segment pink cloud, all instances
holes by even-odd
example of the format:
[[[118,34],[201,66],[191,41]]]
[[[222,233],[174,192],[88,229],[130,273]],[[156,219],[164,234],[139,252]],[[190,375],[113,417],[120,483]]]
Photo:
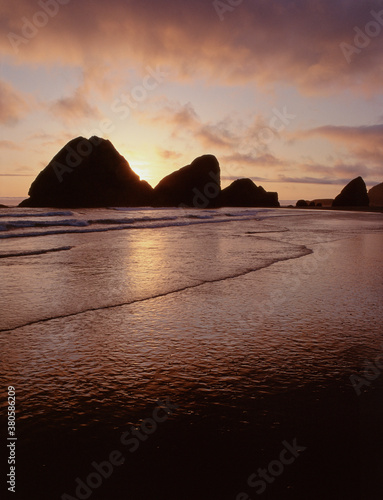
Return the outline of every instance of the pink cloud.
[[[75,91],[75,93],[71,96],[59,99],[50,105],[50,109],[54,116],[60,118],[65,121],[71,121],[81,119],[102,119],[102,114],[97,107],[89,103],[85,95],[84,89],[80,88]]]
[[[17,151],[22,150],[21,146],[15,142],[14,141],[4,140],[0,140],[0,149],[3,149]]]
[[[230,84],[255,82],[265,86],[281,82],[295,85],[307,93],[324,93],[350,87],[356,91],[375,92],[380,90],[381,82],[379,77],[383,56],[383,33],[373,37],[368,45],[353,56],[349,64],[341,48],[341,43],[354,44],[356,26],[363,30],[368,23],[374,20],[370,12],[374,10],[380,13],[382,6],[379,0],[351,1],[297,0],[287,2],[283,0],[260,0],[242,3],[225,14],[222,21],[214,8],[214,3],[201,0],[180,3],[176,0],[142,0],[136,3],[124,0],[96,1],[92,0],[70,1],[65,5],[61,5],[56,15],[52,16],[29,38],[25,38],[25,18],[32,22],[41,8],[28,0],[21,0],[3,7],[0,42],[0,49],[16,61],[54,63],[85,65],[91,60],[118,66],[123,62],[145,66],[161,64],[170,66],[179,80],[201,77]],[[23,37],[26,41],[12,47],[10,33]]]
[[[181,157],[182,159],[182,154],[178,152],[160,148],[157,149],[159,150],[157,150],[160,157],[165,159],[168,160],[179,160]]]
[[[356,157],[361,161],[371,163],[380,167],[383,176],[383,124],[376,124],[378,125],[350,127],[352,126],[333,126],[329,125],[315,128],[295,134],[295,137],[306,137],[321,136],[336,144],[346,147],[350,151],[352,155]]]
[[[0,80],[0,123],[6,125],[14,125],[29,111],[30,105],[28,102],[28,98],[18,91],[14,89],[11,85],[4,81]]]

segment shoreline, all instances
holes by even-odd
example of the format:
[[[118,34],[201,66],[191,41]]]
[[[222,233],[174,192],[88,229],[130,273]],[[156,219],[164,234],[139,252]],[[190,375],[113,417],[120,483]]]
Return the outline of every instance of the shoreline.
[[[313,253],[278,262],[245,275],[207,283],[142,302],[85,313],[69,319],[58,318],[13,332],[5,350],[5,375],[16,383],[27,414],[18,422],[19,492],[26,498],[32,487],[41,500],[74,494],[77,476],[84,481],[93,469],[91,463],[104,461],[115,448],[122,451],[127,461],[93,492],[91,499],[182,500],[249,500],[257,497],[256,489],[248,484],[248,477],[277,460],[285,442],[306,448],[267,488],[261,498],[273,500],[307,500],[308,494],[314,500],[361,500],[382,492],[379,474],[381,462],[382,437],[380,431],[383,375],[357,395],[348,376],[363,373],[364,360],[374,360],[381,351],[381,295],[383,291],[379,273],[383,235],[381,221],[372,228],[355,222],[366,217],[338,216],[337,220],[353,220],[341,231],[318,214],[303,217],[296,232],[296,213],[290,211],[285,219],[269,219],[256,224],[275,231],[251,233],[253,221],[243,221],[242,240],[235,248],[259,248],[271,239],[279,243],[312,249]],[[132,455],[119,441],[124,432],[148,418],[158,398],[168,397],[179,408]],[[134,247],[142,255],[146,236],[120,236],[120,248],[125,249],[129,260],[134,262]],[[179,228],[177,238],[164,237],[161,248],[172,248],[169,241],[180,241],[180,248],[185,248],[186,230]],[[201,249],[201,241],[219,243],[219,238],[197,238],[191,249]],[[59,258],[79,263],[90,254],[88,249],[78,261],[68,254]],[[67,295],[75,291],[67,274]],[[205,227],[206,234],[216,234],[215,226]],[[56,255],[43,256],[45,266]],[[22,349],[31,345],[27,358]],[[165,261],[173,260],[170,252]]]
[[[200,210],[205,211],[219,209],[235,208],[238,209],[258,209],[256,208],[271,209],[308,210],[323,211],[336,211],[359,212],[383,213],[383,207],[317,207],[311,206],[303,207],[299,207],[287,205],[282,205],[279,207],[255,206],[227,206],[223,206],[202,208],[196,207],[176,207],[178,206],[170,207],[146,206],[134,206],[120,207],[125,208],[137,209],[137,210],[150,208],[154,210],[183,208]],[[109,206],[91,207],[70,207],[66,206],[54,207],[21,207],[18,205],[6,205],[0,204],[0,209],[18,209],[27,210],[32,208],[35,209],[70,210],[78,210],[106,209],[113,208]]]

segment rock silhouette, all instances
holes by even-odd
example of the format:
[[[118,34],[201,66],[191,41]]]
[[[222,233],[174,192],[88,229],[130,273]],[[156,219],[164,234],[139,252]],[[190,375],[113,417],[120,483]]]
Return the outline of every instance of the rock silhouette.
[[[383,207],[383,183],[381,183],[371,188],[368,192],[369,201],[370,207]]]
[[[68,207],[72,208],[114,206],[141,206],[150,205],[152,201],[153,189],[146,181],[141,181],[138,175],[133,171],[124,157],[119,154],[110,141],[96,137],[88,139],[79,137],[72,140],[62,149],[58,153],[38,176],[32,184],[28,193],[30,198],[22,202],[19,206],[36,207]]]
[[[369,206],[369,197],[368,197],[366,185],[363,179],[359,176],[351,181],[343,188],[341,192],[334,200],[332,204],[333,207],[356,207]]]
[[[315,204],[315,206],[320,207],[331,207],[333,202],[333,199],[330,199],[321,198],[312,200]]]
[[[222,190],[219,201],[221,206],[244,207],[279,207],[280,205],[278,201],[278,193],[268,192],[261,186],[257,187],[251,179],[244,178],[236,180],[226,188]]]
[[[0,204],[0,208],[9,208],[5,205],[4,205]]]
[[[176,206],[183,206],[201,208],[216,206],[220,192],[220,170],[219,163],[216,157],[212,155],[204,155],[197,158],[189,165],[185,166],[163,178],[154,189],[154,205],[167,207]]]
[[[308,207],[309,205],[307,201],[302,199],[301,199],[296,202],[296,207]]]
[[[247,207],[279,207],[278,194],[266,192],[262,187],[258,187],[249,179],[238,179],[222,191],[220,185],[220,167],[217,158],[213,155],[209,154],[198,157],[191,163],[164,177],[154,189],[145,181],[140,180],[139,176],[131,169],[127,160],[119,154],[110,141],[95,136],[88,139],[78,137],[72,140],[58,152],[50,162],[38,175],[30,187],[29,198],[19,204],[24,207],[90,208],[113,206],[136,207],[145,206],[162,207],[188,207],[203,208],[224,206]]]

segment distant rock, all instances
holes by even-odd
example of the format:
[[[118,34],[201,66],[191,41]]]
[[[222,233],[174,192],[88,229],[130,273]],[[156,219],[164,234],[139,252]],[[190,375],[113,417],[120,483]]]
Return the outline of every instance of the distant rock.
[[[268,192],[261,186],[257,187],[255,183],[250,179],[244,178],[242,179],[238,179],[221,191],[219,202],[220,206],[241,207],[279,207],[280,205],[278,199],[278,193]]]
[[[373,187],[368,191],[369,203],[370,207],[383,207],[383,183],[381,183]]]
[[[80,137],[72,140],[63,148],[59,152],[33,182],[28,193],[30,198],[22,202],[19,206],[30,207],[61,207],[78,208],[116,206],[144,206],[152,204],[153,188],[145,181],[141,181],[138,175],[133,171],[124,157],[119,154],[110,141],[96,137],[88,139]]]
[[[356,207],[369,206],[369,197],[368,197],[366,185],[363,179],[359,176],[351,181],[345,186],[341,192],[334,200],[332,206],[335,207]]]
[[[317,207],[331,207],[334,200],[332,199],[314,199],[313,201]]]
[[[302,199],[301,199],[296,202],[296,207],[308,207],[309,205],[310,204],[306,201]]]
[[[199,208],[204,208],[216,206],[220,192],[220,170],[219,163],[216,157],[212,155],[204,155],[197,158],[189,165],[185,166],[163,178],[154,189],[154,206],[174,207],[185,206]]]
[[[0,208],[9,208],[7,206],[0,204]]]

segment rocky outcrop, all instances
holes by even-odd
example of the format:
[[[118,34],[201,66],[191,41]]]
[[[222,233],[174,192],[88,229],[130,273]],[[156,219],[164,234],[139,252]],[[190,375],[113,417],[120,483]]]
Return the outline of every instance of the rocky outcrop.
[[[368,191],[369,203],[370,207],[383,207],[383,183],[381,183],[373,187]]]
[[[7,206],[0,204],[0,208],[9,208]]]
[[[138,175],[133,171],[124,157],[119,154],[110,141],[96,137],[87,138],[79,137],[72,140],[58,152],[46,167],[38,175],[30,187],[28,199],[23,201],[19,206],[28,207],[90,208],[114,206],[129,207],[151,206],[156,207],[185,207],[206,208],[224,206],[241,207],[279,207],[278,194],[267,192],[262,187],[258,187],[249,179],[238,179],[222,191],[220,185],[220,166],[216,157],[209,154],[198,157],[189,165],[183,167],[163,178],[154,189],[145,181],[141,181]]]
[[[189,165],[185,166],[165,177],[160,182],[154,189],[154,206],[175,207],[187,207],[204,208],[216,206],[220,192],[220,170],[219,163],[216,157],[212,155],[204,155],[197,158]]]
[[[313,201],[317,207],[331,207],[334,200],[332,199],[328,199],[323,198],[319,199],[314,199]]]
[[[366,185],[363,179],[359,176],[351,181],[345,186],[341,192],[334,200],[332,206],[335,207],[361,207],[369,205],[369,197],[368,197]]]
[[[244,178],[236,180],[222,191],[219,200],[220,206],[243,207],[279,207],[278,193],[268,192],[261,186],[257,187],[251,179]]]
[[[88,139],[79,137],[70,141],[51,161],[44,170],[40,173],[32,184],[28,193],[30,198],[22,202],[19,206],[36,207],[67,207],[71,208],[117,206],[144,206],[152,204],[153,188],[145,181],[141,181],[138,175],[134,173],[125,158],[119,154],[110,141],[96,137]]]
[[[309,205],[309,203],[305,200],[301,199],[296,202],[296,207],[308,207]]]

